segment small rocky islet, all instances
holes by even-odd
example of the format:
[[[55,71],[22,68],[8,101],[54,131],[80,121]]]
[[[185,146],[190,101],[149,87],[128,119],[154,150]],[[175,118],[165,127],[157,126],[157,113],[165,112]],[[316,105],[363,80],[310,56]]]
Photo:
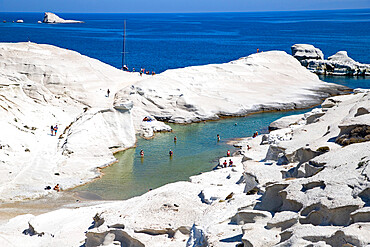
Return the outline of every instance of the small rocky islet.
[[[322,75],[345,76],[370,76],[370,64],[363,64],[354,60],[348,56],[347,51],[340,51],[324,60],[324,54],[320,49],[308,44],[296,44],[291,47],[293,56],[305,67],[309,70],[317,74]]]

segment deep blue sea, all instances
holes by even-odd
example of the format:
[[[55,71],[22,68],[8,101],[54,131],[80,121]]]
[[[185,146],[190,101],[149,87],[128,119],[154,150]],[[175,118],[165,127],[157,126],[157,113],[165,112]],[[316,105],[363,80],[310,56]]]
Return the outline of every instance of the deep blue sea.
[[[43,13],[0,13],[0,21],[6,19],[7,23],[0,22],[0,42],[12,42],[29,41],[50,44],[74,50],[90,57],[96,58],[120,69],[123,35],[123,24],[125,19],[127,24],[126,33],[126,64],[131,68],[153,70],[158,73],[169,69],[197,65],[228,62],[256,52],[257,47],[260,51],[283,50],[290,54],[290,47],[297,43],[308,43],[320,48],[327,57],[341,50],[346,50],[351,58],[363,63],[370,63],[370,9],[359,10],[284,12],[245,13],[156,14],[59,14],[63,19],[73,19],[86,21],[82,24],[37,24],[37,20],[43,20]],[[230,118],[215,122],[199,123],[185,126],[179,125],[172,125],[174,132],[157,134],[156,138],[150,140],[138,139],[137,147],[115,155],[120,160],[117,164],[105,169],[103,178],[73,190],[81,195],[88,193],[88,197],[108,199],[124,199],[144,193],[149,189],[156,188],[164,184],[181,180],[187,180],[189,176],[211,170],[216,164],[219,157],[225,156],[227,149],[235,150],[226,143],[233,138],[249,136],[256,131],[266,134],[268,124],[280,117],[305,111],[256,114],[241,118]],[[354,88],[361,87],[370,89],[370,78],[358,77],[320,77],[324,80],[338,83]],[[141,159],[139,149],[145,149],[145,158]],[[168,153],[170,147],[174,152],[173,158],[169,158]],[[11,23],[18,19],[23,19],[25,23]],[[216,142],[216,134],[220,134],[221,142]],[[178,138],[177,144],[172,141],[175,134]]]
[[[126,36],[126,62],[129,68],[145,68],[158,73],[168,69],[197,65],[228,62],[256,52],[257,47],[260,51],[277,50],[283,50],[290,53],[290,48],[293,44],[300,43],[312,44],[321,49],[326,58],[340,50],[348,51],[349,56],[362,63],[370,63],[370,9],[359,10],[315,11],[283,12],[233,13],[161,14],[58,14],[65,19],[74,19],[86,21],[82,24],[36,24],[43,19],[43,13],[0,13],[0,21],[6,20],[7,24],[0,22],[0,42],[12,42],[29,41],[50,44],[78,51],[83,54],[100,60],[116,67],[121,67],[121,58],[123,35],[123,21],[127,21]],[[18,19],[23,19],[25,23],[11,23]]]

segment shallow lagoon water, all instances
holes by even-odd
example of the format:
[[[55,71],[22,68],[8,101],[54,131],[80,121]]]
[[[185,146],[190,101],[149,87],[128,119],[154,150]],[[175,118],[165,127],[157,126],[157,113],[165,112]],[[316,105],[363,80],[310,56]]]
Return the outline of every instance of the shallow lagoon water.
[[[155,138],[149,140],[138,138],[137,147],[115,154],[119,162],[102,170],[104,174],[102,178],[83,186],[77,187],[74,191],[80,192],[85,191],[96,194],[105,200],[118,199],[125,199],[145,193],[150,189],[156,188],[168,183],[179,181],[186,181],[193,175],[212,170],[218,163],[218,158],[225,156],[228,149],[232,152],[236,149],[227,144],[231,139],[250,136],[256,131],[260,133],[268,133],[267,126],[273,121],[284,116],[303,113],[309,110],[305,110],[284,112],[277,112],[253,114],[245,117],[223,119],[219,121],[204,122],[185,125],[170,124],[174,131],[171,133],[157,133]],[[144,158],[140,158],[140,149],[143,149],[145,153]],[[171,148],[174,153],[172,158],[167,154]],[[217,142],[217,134],[220,134],[221,142]],[[177,141],[174,143],[174,136],[177,136]]]
[[[73,190],[79,193],[89,193],[100,197],[105,200],[126,199],[143,194],[150,189],[157,188],[165,184],[178,181],[187,181],[189,177],[204,172],[212,170],[217,164],[219,158],[225,156],[228,149],[233,152],[236,149],[226,143],[232,139],[250,136],[256,131],[263,134],[268,132],[268,125],[275,120],[288,115],[299,114],[309,111],[310,109],[303,110],[262,113],[254,114],[244,117],[222,119],[218,121],[195,123],[187,125],[170,124],[173,129],[173,133],[157,133],[155,138],[148,140],[138,137],[137,147],[118,153],[115,155],[119,162],[107,168],[103,169],[104,176],[100,179],[88,184],[78,187]],[[370,88],[370,77],[354,77],[320,76],[320,79],[329,82],[333,82],[353,88],[361,87],[364,88]],[[175,153],[171,159],[168,154],[170,148]],[[145,153],[144,158],[140,158],[140,149],[143,149]],[[217,143],[217,134],[220,134],[221,141]],[[174,140],[174,136],[178,136],[175,144]]]

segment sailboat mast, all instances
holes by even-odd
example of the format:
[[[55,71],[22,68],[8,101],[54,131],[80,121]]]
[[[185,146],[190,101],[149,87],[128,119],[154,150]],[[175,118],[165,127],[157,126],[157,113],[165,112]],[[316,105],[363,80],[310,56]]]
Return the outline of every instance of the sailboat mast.
[[[122,60],[122,68],[126,65],[125,54],[126,54],[125,49],[126,32],[126,20],[124,20],[124,28],[123,32],[124,30],[123,37],[123,45]]]

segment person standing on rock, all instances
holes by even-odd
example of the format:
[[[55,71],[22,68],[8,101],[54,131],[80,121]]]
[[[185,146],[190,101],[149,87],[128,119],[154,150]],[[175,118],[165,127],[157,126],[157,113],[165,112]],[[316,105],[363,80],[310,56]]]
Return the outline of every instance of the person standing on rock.
[[[110,91],[108,88],[107,93],[107,97],[109,97]]]
[[[51,131],[51,136],[53,136],[54,130],[54,126],[52,124],[50,129]]]
[[[58,126],[56,124],[54,128],[55,136],[57,135]]]
[[[230,157],[231,155],[230,150],[228,150],[227,153],[227,157]]]

